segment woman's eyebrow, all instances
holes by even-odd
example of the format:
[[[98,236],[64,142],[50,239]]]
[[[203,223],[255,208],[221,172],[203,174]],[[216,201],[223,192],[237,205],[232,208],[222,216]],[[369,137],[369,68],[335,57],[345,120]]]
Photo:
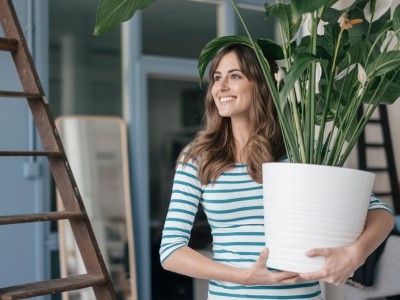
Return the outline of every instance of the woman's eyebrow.
[[[238,71],[242,73],[243,72],[239,69],[230,69],[232,70],[228,70],[227,73],[237,72]],[[216,70],[215,72],[214,70],[214,74],[221,74],[221,71]]]

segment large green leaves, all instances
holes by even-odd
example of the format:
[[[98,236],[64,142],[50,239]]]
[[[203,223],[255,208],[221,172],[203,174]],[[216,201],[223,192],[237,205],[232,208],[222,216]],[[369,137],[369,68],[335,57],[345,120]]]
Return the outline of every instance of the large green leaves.
[[[396,51],[392,51],[381,53],[372,60],[371,63],[367,65],[366,72],[368,77],[373,76],[380,76],[385,74],[395,69],[400,66],[400,50],[394,50]]]
[[[279,2],[278,3],[270,4],[267,3],[265,6],[266,14],[267,18],[271,14],[275,16],[278,20],[279,24],[282,26],[283,32],[286,36],[286,40],[291,41],[296,35],[300,27],[301,22],[293,22],[294,18],[291,4],[287,4]]]
[[[110,31],[121,23],[126,21],[130,19],[134,14],[138,10],[144,9],[155,2],[157,0],[101,0],[99,5],[97,9],[96,20],[96,24],[93,35],[100,35]]]
[[[257,42],[261,49],[262,49],[264,56],[270,59],[275,61],[284,59],[284,54],[281,46],[277,44],[271,40],[267,39],[258,39]],[[293,49],[295,48],[295,44],[293,42],[292,45],[291,45]]]
[[[399,67],[397,69],[389,73],[385,78],[381,78],[381,81],[377,81],[367,93],[366,102],[374,102],[378,99],[379,104],[392,104],[399,99],[400,95],[400,80]]]
[[[378,95],[382,94],[379,103],[389,105],[387,104],[392,104],[397,100],[399,99],[400,95],[400,84],[396,83],[388,83],[386,87],[386,84],[383,88],[379,88],[378,93]],[[371,96],[373,96],[375,91],[370,93]]]
[[[393,28],[399,38],[400,36],[400,6],[398,6],[395,10],[393,17]]]
[[[304,13],[313,11],[318,9],[333,2],[332,0],[291,0],[291,4],[292,4],[296,14],[296,16],[299,16]]]
[[[305,71],[310,65],[312,62],[316,62],[318,59],[313,55],[309,53],[299,53],[296,57],[292,66],[289,72],[285,77],[285,81],[284,86],[280,93],[280,98],[283,105],[287,99],[290,92],[294,88],[296,81],[298,81]]]
[[[208,43],[206,45],[202,50],[198,62],[198,68],[200,79],[202,79],[209,63],[213,58],[219,50],[231,44],[242,44],[247,46],[252,47],[251,41],[247,37],[239,36],[225,36],[219,37],[214,39]]]

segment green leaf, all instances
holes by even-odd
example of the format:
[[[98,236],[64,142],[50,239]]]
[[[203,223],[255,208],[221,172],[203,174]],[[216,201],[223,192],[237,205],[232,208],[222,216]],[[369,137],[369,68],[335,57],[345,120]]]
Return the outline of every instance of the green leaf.
[[[400,50],[396,50],[394,51],[390,51],[382,53],[381,53],[374,58],[368,66],[367,65],[366,72],[368,77],[373,76],[380,76],[385,74],[390,71],[391,71],[400,66]]]
[[[345,138],[347,142],[349,142],[351,141],[354,134],[355,133],[358,126],[358,122],[357,118],[354,118],[350,120],[350,124],[346,124],[346,130],[348,129],[347,133]],[[343,110],[342,109],[342,114],[339,118],[339,126],[342,126],[344,114],[347,112]],[[345,130],[342,131],[345,132]]]
[[[398,74],[397,76],[397,80],[393,81],[385,79],[385,81],[380,87],[372,88],[368,91],[366,98],[365,96],[365,101],[366,103],[370,102],[370,101],[375,94],[375,91],[379,99],[379,103],[389,105],[387,104],[392,104],[397,100],[399,99],[400,95],[400,77]]]
[[[355,72],[356,68],[348,72],[347,76],[343,77],[342,79],[338,80],[333,83],[332,92],[333,95],[339,99],[341,105],[346,106],[348,101],[352,101],[355,96],[355,94],[360,84],[357,80],[354,84],[352,81],[354,72]]]
[[[393,19],[393,29],[396,33],[397,31],[397,37],[399,37],[400,39],[400,5],[398,6],[397,6],[394,12]]]
[[[378,40],[373,50],[371,49],[377,39],[378,33],[370,33],[367,37],[365,36],[362,27],[358,26],[363,24],[358,24],[349,30],[348,29],[349,39],[348,41],[350,45],[349,52],[351,59],[351,64],[358,62],[365,65],[369,52],[372,51],[370,59],[376,56],[380,54],[380,47],[382,43],[382,39]],[[369,60],[367,64],[372,62]],[[356,62],[356,57],[358,59]]]
[[[336,24],[340,17],[342,13],[341,11],[336,10],[332,8],[325,8],[321,17],[322,20],[329,23],[330,24]]]
[[[380,30],[383,26],[390,21],[390,10],[387,11],[387,12],[383,14],[380,18],[372,23],[371,32],[376,32]]]
[[[275,16],[278,20],[279,24],[283,27],[283,31],[287,41],[291,41],[296,35],[300,27],[301,23],[300,20],[294,23],[293,20],[294,20],[292,8],[291,4],[279,3],[269,4],[265,4],[266,16],[268,17],[270,13]]]
[[[292,0],[291,2],[297,15],[301,15],[304,13],[313,11],[318,9],[324,6],[329,4],[333,1],[331,0],[304,0]]]
[[[370,10],[371,14],[375,14],[376,8],[376,0],[370,0],[369,4],[370,8]]]
[[[137,11],[145,8],[157,1],[155,0],[100,0],[96,15],[96,24],[93,35],[101,35],[110,31],[123,22],[128,21],[134,14]]]
[[[281,46],[277,44],[271,40],[267,39],[258,39],[257,42],[261,49],[262,49],[264,56],[269,58],[273,60],[280,60],[284,59],[284,54]]]
[[[198,68],[200,79],[202,79],[209,63],[214,57],[218,51],[228,45],[233,44],[242,44],[247,46],[252,47],[250,39],[246,37],[240,36],[225,36],[221,37],[217,37],[205,45],[200,54],[198,62]]]
[[[331,57],[333,57],[335,52],[336,44],[337,44],[340,31],[340,28],[338,24],[331,25],[329,24],[325,26],[325,27],[323,39],[323,46],[330,56]]]
[[[315,115],[316,113],[315,124],[317,125],[321,125],[321,122],[325,104],[325,100],[323,96],[324,95],[318,94],[316,95],[315,108]],[[331,96],[331,98],[329,102],[327,117],[326,121],[331,121],[334,119],[337,105],[338,105],[336,97]]]
[[[290,70],[287,74],[285,78],[284,86],[281,91],[280,94],[281,103],[285,103],[288,97],[289,93],[294,87],[295,82],[300,79],[301,76],[304,72],[310,65],[313,62],[319,60],[315,56],[309,53],[299,53],[294,60],[294,62]]]

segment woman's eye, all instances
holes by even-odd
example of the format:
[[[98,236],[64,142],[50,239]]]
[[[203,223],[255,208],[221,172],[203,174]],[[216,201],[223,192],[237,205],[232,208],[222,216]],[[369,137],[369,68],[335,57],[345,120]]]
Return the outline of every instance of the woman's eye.
[[[214,81],[219,81],[221,78],[221,76],[217,75],[215,76],[214,77]]]
[[[241,78],[239,74],[232,74],[232,78],[234,79],[238,79]]]

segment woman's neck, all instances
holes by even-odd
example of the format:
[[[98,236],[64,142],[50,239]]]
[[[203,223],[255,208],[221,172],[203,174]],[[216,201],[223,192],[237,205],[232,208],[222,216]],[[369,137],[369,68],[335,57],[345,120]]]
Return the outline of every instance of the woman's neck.
[[[233,119],[232,122],[232,132],[235,142],[235,161],[238,163],[245,163],[247,162],[247,158],[248,152],[247,154],[246,146],[248,142],[250,134],[250,124],[247,122],[233,122]]]

